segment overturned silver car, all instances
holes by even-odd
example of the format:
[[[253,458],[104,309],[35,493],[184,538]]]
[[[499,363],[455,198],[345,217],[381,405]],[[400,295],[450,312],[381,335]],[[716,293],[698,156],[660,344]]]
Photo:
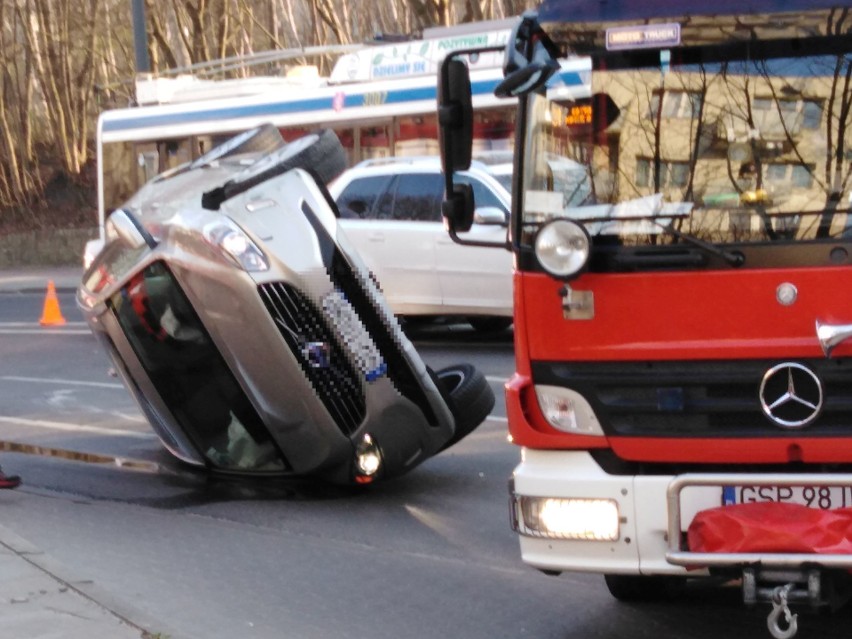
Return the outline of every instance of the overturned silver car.
[[[243,474],[313,476],[337,483],[365,483],[400,475],[463,438],[487,418],[495,399],[482,374],[468,363],[433,372],[424,364],[383,300],[379,287],[337,225],[337,208],[323,185],[345,168],[344,152],[333,132],[324,130],[286,145],[275,127],[265,126],[243,133],[191,163],[155,178],[108,218],[106,244],[85,274],[77,298],[89,325],[111,357],[122,378],[166,448],[183,462],[217,471]]]

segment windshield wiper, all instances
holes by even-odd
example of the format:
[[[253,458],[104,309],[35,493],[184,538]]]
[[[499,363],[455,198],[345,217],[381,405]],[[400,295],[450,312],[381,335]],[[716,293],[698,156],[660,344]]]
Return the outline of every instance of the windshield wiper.
[[[721,258],[730,265],[736,267],[740,266],[745,263],[745,258],[742,253],[728,251],[708,242],[674,228],[671,224],[663,224],[655,220],[651,219],[652,222],[667,232],[699,248],[708,253]]]

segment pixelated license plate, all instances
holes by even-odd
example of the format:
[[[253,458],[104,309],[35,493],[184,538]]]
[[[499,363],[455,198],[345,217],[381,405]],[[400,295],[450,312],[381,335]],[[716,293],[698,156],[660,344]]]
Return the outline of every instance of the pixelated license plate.
[[[340,291],[335,290],[324,298],[322,304],[323,310],[326,316],[342,337],[346,347],[354,356],[357,366],[367,381],[373,381],[385,374],[387,367],[378,349],[352,306]]]

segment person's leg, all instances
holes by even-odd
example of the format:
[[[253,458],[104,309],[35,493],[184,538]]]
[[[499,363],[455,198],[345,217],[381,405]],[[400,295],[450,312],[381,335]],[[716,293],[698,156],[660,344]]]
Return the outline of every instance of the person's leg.
[[[19,486],[21,482],[21,478],[16,475],[6,475],[0,467],[0,489],[11,489],[15,488]]]

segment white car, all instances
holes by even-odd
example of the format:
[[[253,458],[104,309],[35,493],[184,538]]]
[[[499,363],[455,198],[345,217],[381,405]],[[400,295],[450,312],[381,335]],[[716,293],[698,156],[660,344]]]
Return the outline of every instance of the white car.
[[[444,191],[444,179],[438,157],[398,158],[364,161],[346,171],[328,187],[341,213],[340,226],[375,276],[392,310],[399,316],[462,316],[478,330],[489,331],[506,329],[512,322],[512,258],[509,251],[456,244],[443,226],[441,207]],[[506,242],[511,196],[484,164],[475,162],[469,171],[456,175],[456,181],[469,181],[473,188],[476,211],[473,227],[461,237],[494,242]]]

